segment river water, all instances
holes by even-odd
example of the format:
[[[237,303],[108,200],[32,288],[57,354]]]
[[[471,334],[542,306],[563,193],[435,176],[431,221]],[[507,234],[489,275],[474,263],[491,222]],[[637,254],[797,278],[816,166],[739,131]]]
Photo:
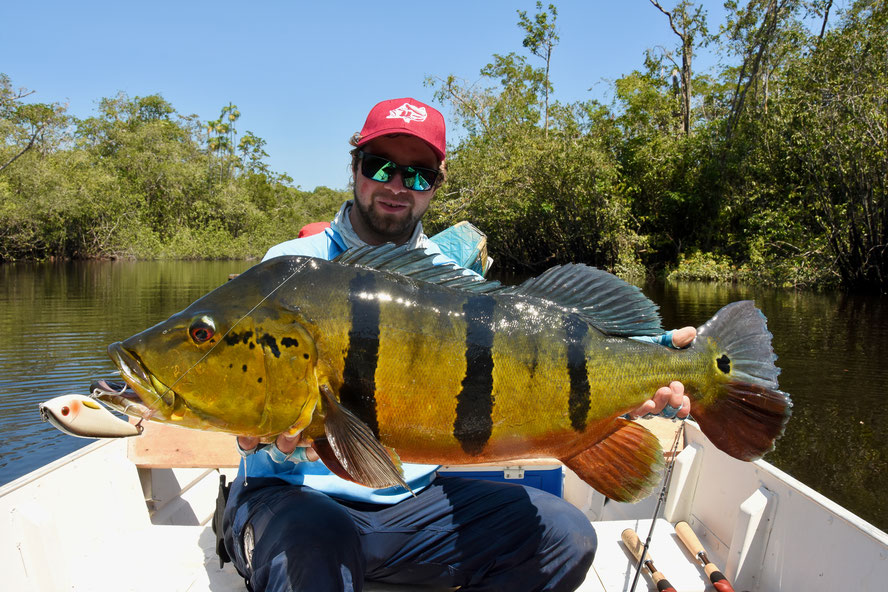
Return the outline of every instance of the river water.
[[[783,291],[757,287],[701,283],[663,283],[644,286],[644,292],[660,305],[666,328],[702,324],[723,305],[735,300],[753,299],[767,317],[781,372],[781,389],[791,394],[794,403],[793,416],[775,451],[765,459],[884,530],[888,528],[888,413],[883,403],[888,389],[888,300],[875,296]],[[164,319],[252,264],[242,261],[212,262],[121,262],[12,263],[0,266],[0,420],[0,484],[6,483],[92,441],[65,435],[40,420],[37,404],[58,395],[73,392],[86,394],[93,378],[115,376],[115,369],[106,353],[106,346]]]

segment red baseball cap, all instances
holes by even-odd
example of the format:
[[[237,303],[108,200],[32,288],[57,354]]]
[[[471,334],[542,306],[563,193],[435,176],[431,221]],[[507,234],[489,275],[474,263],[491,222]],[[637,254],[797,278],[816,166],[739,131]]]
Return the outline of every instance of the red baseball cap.
[[[414,136],[426,142],[433,150],[442,162],[445,157],[446,148],[444,119],[441,113],[432,107],[412,98],[402,98],[383,101],[375,105],[371,110],[359,135],[358,148],[380,136],[396,134],[405,134]]]

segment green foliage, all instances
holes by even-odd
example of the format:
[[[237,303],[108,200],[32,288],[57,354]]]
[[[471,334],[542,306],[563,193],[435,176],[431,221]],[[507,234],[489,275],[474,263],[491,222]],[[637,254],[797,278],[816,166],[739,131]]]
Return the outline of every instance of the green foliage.
[[[787,166],[786,176],[797,188],[798,197],[812,214],[811,226],[824,238],[843,284],[852,287],[878,287],[884,290],[888,284],[888,56],[888,5],[883,1],[866,0],[855,3],[846,14],[840,28],[829,32],[816,46],[807,61],[805,72],[789,72],[786,114],[789,125],[784,137]]]
[[[590,101],[564,103],[554,100],[549,72],[558,38],[556,6],[537,2],[534,16],[518,10],[523,52],[495,53],[474,84],[451,76],[429,78],[438,100],[451,106],[459,140],[448,149],[448,181],[439,191],[426,221],[429,232],[467,218],[486,232],[497,266],[535,272],[557,263],[582,261],[634,276],[649,270],[674,278],[756,282],[788,287],[834,286],[888,290],[888,12],[885,0],[854,0],[842,14],[831,14],[832,2],[753,0],[726,2],[727,20],[711,35],[701,3],[679,0],[671,9],[654,0],[648,9],[662,11],[677,39],[673,49],[648,50],[640,67],[615,81],[611,105]],[[26,102],[29,93],[0,78],[0,259],[63,257],[210,257],[259,256],[271,245],[291,237],[307,222],[329,219],[349,194],[321,187],[307,193],[294,187],[290,178],[269,171],[263,138],[237,129],[240,113],[230,102],[213,122],[180,116],[162,96],[103,98],[96,116],[78,121],[67,116],[61,106]],[[707,43],[719,47],[721,65],[711,73],[694,72],[692,58]]]
[[[745,270],[736,268],[727,257],[698,251],[694,251],[689,254],[682,255],[676,268],[669,272],[666,278],[672,281],[704,281],[727,282],[741,280],[745,274]]]
[[[492,256],[508,267],[536,270],[558,262],[585,261],[627,273],[643,268],[670,271],[671,278],[758,282],[787,287],[842,286],[888,290],[888,204],[884,190],[888,184],[888,61],[888,24],[885,0],[856,0],[830,29],[831,3],[759,0],[726,3],[729,19],[711,36],[701,7],[683,0],[670,10],[653,0],[652,5],[668,16],[682,63],[668,50],[648,51],[642,68],[614,81],[614,104],[550,102],[548,72],[555,40],[555,8],[544,11],[540,2],[533,18],[520,11],[518,26],[525,33],[524,48],[545,61],[545,69],[534,67],[520,54],[494,55],[494,61],[481,70],[481,82],[470,84],[452,77],[431,79],[438,99],[450,104],[466,135],[450,150],[448,182],[433,207],[432,222],[439,226],[468,217],[489,234]],[[714,74],[692,72],[690,60],[697,48],[713,42],[720,48],[724,63]]]
[[[269,246],[294,237],[304,223],[330,219],[348,194],[321,187],[312,192],[298,191],[288,177],[271,172],[265,162],[264,141],[249,131],[241,137],[234,154],[238,109],[229,103],[212,127],[217,136],[205,136],[203,125],[190,118],[179,117],[172,105],[158,95],[131,98],[123,94],[100,101],[97,115],[80,121],[68,118],[60,107],[22,103],[28,92],[13,90],[7,78],[0,76],[0,131],[6,141],[0,145],[0,160],[8,164],[0,171],[0,261],[17,259],[130,257],[145,258],[237,258],[262,256]],[[219,147],[219,138],[229,143],[223,153]]]
[[[572,133],[571,124],[577,124],[575,111],[564,109],[553,113],[553,126],[548,137],[536,126],[504,123],[496,140],[479,137],[463,144],[447,161],[451,181],[440,191],[431,216],[431,227],[442,227],[467,218],[486,230],[502,266],[539,270],[559,261],[582,260],[606,266],[631,260],[632,232],[626,232],[628,224],[628,208],[617,184],[617,171],[612,157],[598,145],[593,137]]]

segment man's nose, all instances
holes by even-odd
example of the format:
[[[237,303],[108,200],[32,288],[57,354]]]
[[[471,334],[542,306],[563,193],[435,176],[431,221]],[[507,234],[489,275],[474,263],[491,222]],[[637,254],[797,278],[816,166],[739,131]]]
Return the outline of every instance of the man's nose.
[[[395,170],[392,174],[390,178],[385,184],[390,190],[398,192],[403,192],[408,191],[407,187],[403,180],[404,179],[402,170]]]

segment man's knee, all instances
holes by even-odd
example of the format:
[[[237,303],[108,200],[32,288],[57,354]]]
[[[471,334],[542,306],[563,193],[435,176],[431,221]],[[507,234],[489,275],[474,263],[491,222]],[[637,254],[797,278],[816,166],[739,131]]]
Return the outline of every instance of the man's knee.
[[[242,571],[249,580],[254,590],[345,590],[358,589],[363,576],[364,562],[357,528],[347,511],[325,495],[306,488],[287,487],[246,502],[252,506],[240,534],[244,563]]]
[[[590,522],[582,512],[574,506],[561,498],[545,495],[538,495],[534,501],[538,509],[541,522],[545,529],[545,536],[548,544],[557,546],[567,561],[588,568],[591,564],[597,549],[597,536]]]

